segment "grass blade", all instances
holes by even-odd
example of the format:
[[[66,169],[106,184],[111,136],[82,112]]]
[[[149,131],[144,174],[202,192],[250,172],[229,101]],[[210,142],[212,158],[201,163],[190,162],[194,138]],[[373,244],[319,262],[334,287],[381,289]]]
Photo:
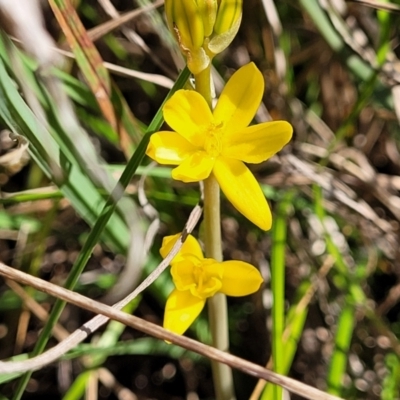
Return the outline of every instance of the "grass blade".
[[[275,372],[284,373],[284,361],[286,357],[283,344],[283,336],[285,321],[285,312],[284,308],[285,296],[285,262],[287,231],[287,219],[291,209],[291,201],[293,197],[293,192],[287,192],[284,198],[278,205],[273,227],[272,236],[273,241],[271,259],[271,282],[273,298],[272,315],[272,347],[273,369]],[[274,384],[272,400],[282,400],[282,388]],[[263,394],[263,399],[266,399]]]

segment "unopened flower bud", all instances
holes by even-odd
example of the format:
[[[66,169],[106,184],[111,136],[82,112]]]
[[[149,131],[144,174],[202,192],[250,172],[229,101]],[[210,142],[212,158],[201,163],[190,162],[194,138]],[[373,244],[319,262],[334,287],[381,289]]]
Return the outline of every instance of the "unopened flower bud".
[[[236,27],[237,23],[241,21],[242,9],[242,0],[218,0],[218,10],[214,27],[214,32],[219,35],[229,32],[232,28]]]
[[[201,1],[198,1],[198,5],[201,12],[203,22],[204,26],[204,37],[208,37],[212,35],[214,28],[215,21],[217,16],[218,4],[217,0],[205,0]]]
[[[239,29],[242,13],[242,0],[165,0],[165,10],[169,28],[174,35],[179,45],[182,52],[186,57],[188,66],[192,73],[197,74],[208,67],[213,57],[224,50],[231,42]]]
[[[186,48],[194,48],[202,46],[204,39],[204,24],[200,10],[195,0],[165,0],[165,10],[168,23],[170,29],[175,35],[180,45]]]

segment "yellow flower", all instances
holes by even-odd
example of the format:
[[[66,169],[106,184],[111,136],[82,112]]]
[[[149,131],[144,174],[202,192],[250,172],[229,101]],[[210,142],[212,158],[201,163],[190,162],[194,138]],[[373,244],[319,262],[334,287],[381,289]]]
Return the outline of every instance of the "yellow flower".
[[[195,182],[203,180],[213,174],[225,195],[238,211],[263,230],[270,229],[272,221],[271,214],[268,204],[256,179],[244,163],[259,163],[268,159],[288,143],[292,135],[292,127],[288,122],[282,121],[265,122],[257,125],[249,126],[260,104],[264,88],[264,82],[261,72],[251,63],[238,70],[227,83],[213,112],[209,108],[204,98],[196,91],[178,90],[165,105],[163,111],[165,120],[175,132],[167,131],[156,132],[152,136],[146,153],[160,164],[177,165],[172,172],[172,178],[186,182]]]
[[[193,236],[189,235],[178,253],[171,262],[171,272],[175,288],[167,299],[164,318],[164,328],[179,334],[183,334],[198,316],[204,307],[207,298],[211,297],[219,292],[231,296],[243,296],[251,294],[258,290],[263,280],[258,270],[250,264],[240,261],[232,261],[218,262],[213,259],[204,258],[200,245]],[[165,237],[159,253],[165,258],[180,235]]]
[[[174,34],[182,52],[186,56],[188,67],[193,74],[198,74],[208,66],[214,56],[224,50],[231,42],[235,36],[239,28],[242,14],[242,0],[165,0],[165,11],[170,31]]]

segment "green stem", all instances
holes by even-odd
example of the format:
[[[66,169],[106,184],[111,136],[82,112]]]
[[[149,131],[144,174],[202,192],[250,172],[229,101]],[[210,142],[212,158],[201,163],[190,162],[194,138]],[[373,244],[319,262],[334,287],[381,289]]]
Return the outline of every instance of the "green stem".
[[[278,373],[285,374],[285,363],[287,356],[287,349],[284,345],[283,337],[284,333],[285,317],[285,309],[284,305],[285,299],[285,261],[287,234],[287,224],[289,210],[292,203],[293,193],[289,191],[284,198],[279,204],[278,208],[278,212],[274,221],[272,235],[273,243],[271,257],[271,284],[273,296],[272,319],[272,344],[273,370]],[[273,393],[272,400],[281,400],[283,395],[282,386],[274,385],[272,389]]]
[[[205,254],[207,258],[212,258],[218,261],[222,261],[221,231],[220,214],[220,188],[215,178],[212,174],[204,182],[204,220]],[[228,351],[229,345],[227,302],[225,295],[219,293],[208,300],[208,314],[211,333],[214,347],[224,351]],[[212,361],[212,367],[216,396],[216,400],[231,400],[235,399],[233,383],[233,378],[231,369],[226,365]],[[212,109],[211,82],[211,69],[209,67],[195,76],[196,89],[204,98]]]
[[[211,84],[211,64],[210,66],[198,74],[194,75],[195,81],[195,85],[196,91],[202,95],[205,99],[211,109],[212,109],[212,105]]]
[[[220,206],[220,189],[218,183],[213,175],[212,175],[204,181],[204,214],[205,236],[204,240],[205,244],[205,252],[207,258],[212,258],[218,261],[222,261],[221,237]]]

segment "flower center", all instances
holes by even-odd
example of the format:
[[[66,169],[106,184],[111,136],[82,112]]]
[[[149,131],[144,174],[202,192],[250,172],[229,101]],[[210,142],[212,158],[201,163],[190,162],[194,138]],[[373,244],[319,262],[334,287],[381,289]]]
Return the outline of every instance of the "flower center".
[[[210,157],[215,158],[220,155],[222,150],[223,122],[217,123],[211,123],[206,132],[206,136],[204,144],[204,148],[207,153]]]
[[[183,260],[173,264],[171,271],[176,288],[182,291],[189,290],[193,296],[203,299],[205,299],[212,296],[218,292],[222,286],[222,281],[224,266],[212,259],[199,259],[186,254]]]
[[[192,274],[195,285],[191,289],[192,294],[198,297],[203,298],[207,298],[213,296],[221,287],[221,272],[218,264],[216,264],[214,260],[208,259],[204,259],[200,264],[193,266],[193,270]]]

